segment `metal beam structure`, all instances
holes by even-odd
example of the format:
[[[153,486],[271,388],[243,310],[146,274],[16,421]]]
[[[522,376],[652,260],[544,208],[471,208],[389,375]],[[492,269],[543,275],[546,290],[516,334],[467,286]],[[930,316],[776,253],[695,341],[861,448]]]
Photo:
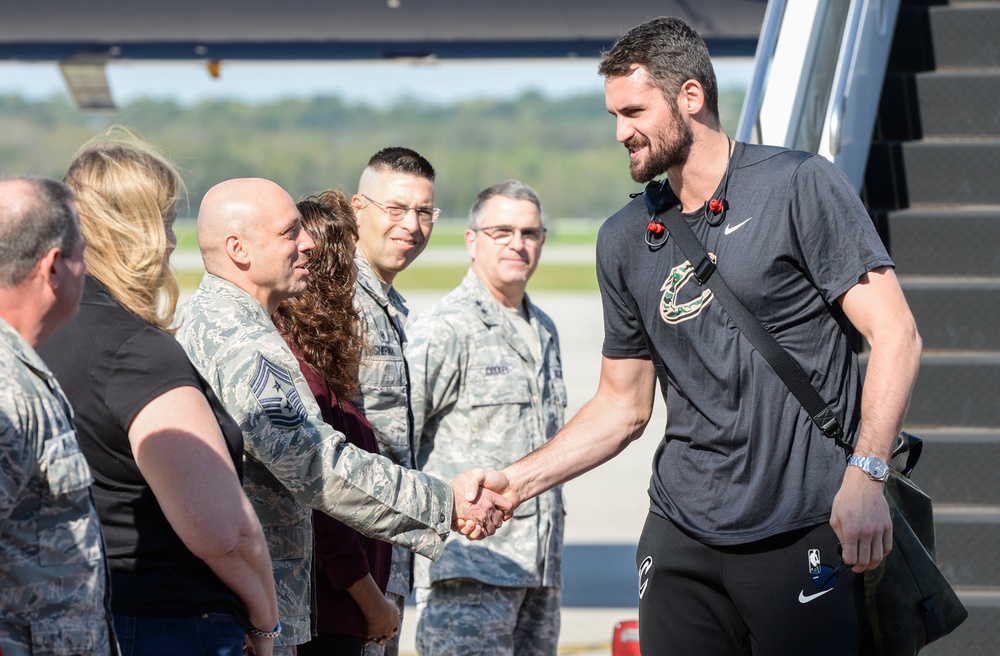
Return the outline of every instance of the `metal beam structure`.
[[[105,57],[111,62],[118,60],[344,60],[544,58],[595,57],[628,28],[658,15],[675,15],[690,23],[705,38],[714,57],[752,57],[767,0],[507,0],[498,3],[479,0],[293,0],[280,3],[269,0],[182,0],[142,2],[131,0],[46,0],[42,2],[5,2],[0,23],[0,59],[30,62],[70,60],[81,57]]]

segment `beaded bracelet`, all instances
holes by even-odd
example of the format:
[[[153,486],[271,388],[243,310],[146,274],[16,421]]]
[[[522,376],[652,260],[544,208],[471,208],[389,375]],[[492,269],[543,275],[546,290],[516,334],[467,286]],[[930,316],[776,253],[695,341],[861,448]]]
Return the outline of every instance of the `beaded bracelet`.
[[[271,631],[263,631],[255,627],[251,624],[248,625],[247,632],[252,636],[265,639],[275,639],[282,633],[282,626],[279,619],[277,626]]]

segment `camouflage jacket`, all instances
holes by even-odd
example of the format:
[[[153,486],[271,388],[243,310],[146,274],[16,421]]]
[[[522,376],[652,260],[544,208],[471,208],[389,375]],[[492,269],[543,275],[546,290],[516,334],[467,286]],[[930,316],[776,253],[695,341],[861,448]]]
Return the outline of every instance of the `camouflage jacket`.
[[[0,640],[0,650],[5,656],[107,654],[112,653],[107,570],[98,516],[90,493],[92,473],[78,444],[70,406],[54,376],[30,345],[4,320],[0,319],[0,446]]]
[[[410,379],[403,353],[406,342],[404,326],[408,312],[404,298],[391,286],[386,293],[373,268],[358,248],[354,257],[358,271],[355,289],[355,304],[359,311],[365,344],[359,369],[360,397],[359,404],[375,433],[381,454],[403,467],[415,468],[412,421],[409,395]],[[387,592],[408,597],[411,590],[412,553],[400,547],[394,547]]]
[[[353,447],[343,436],[322,421],[320,411],[294,357],[261,304],[237,286],[208,273],[182,311],[177,338],[245,434],[245,490],[263,526],[273,564],[281,621],[285,628],[277,644],[290,645],[309,641],[310,583],[312,539],[310,507],[321,510],[366,535],[402,544],[431,558],[440,556],[443,538],[450,532],[453,499],[450,485],[425,475],[393,466],[389,460]]]
[[[417,460],[420,470],[447,478],[477,466],[500,469],[546,443],[562,427],[567,400],[556,329],[550,318],[525,298],[531,325],[540,336],[542,360],[538,362],[508,313],[470,270],[460,286],[412,321],[406,355],[413,379],[412,406],[417,435]],[[424,588],[436,581],[454,578],[474,579],[491,585],[523,587],[561,586],[561,559],[564,519],[561,488],[556,488],[522,504],[494,537],[478,543],[448,538],[443,556],[434,563],[419,557],[416,563],[416,584]]]

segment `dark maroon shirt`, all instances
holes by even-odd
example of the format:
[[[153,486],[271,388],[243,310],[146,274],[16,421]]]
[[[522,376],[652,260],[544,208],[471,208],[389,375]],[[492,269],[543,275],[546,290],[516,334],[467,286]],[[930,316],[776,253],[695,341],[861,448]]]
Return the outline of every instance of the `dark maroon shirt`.
[[[317,628],[320,633],[344,634],[363,638],[364,619],[360,609],[346,590],[369,573],[381,591],[385,592],[388,581],[392,548],[389,543],[366,537],[339,521],[314,509],[315,561]],[[318,403],[323,419],[335,429],[345,434],[347,441],[368,452],[379,453],[376,437],[368,421],[354,403],[346,399],[339,399],[321,375],[302,360],[300,351],[290,343],[291,349],[299,360],[301,370]]]

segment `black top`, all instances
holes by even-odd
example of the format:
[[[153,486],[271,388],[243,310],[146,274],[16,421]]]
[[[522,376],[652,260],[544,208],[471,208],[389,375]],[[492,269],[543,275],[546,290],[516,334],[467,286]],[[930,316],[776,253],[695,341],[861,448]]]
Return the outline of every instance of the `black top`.
[[[127,433],[133,419],[149,402],[168,391],[185,385],[200,389],[205,395],[221,427],[230,456],[241,479],[243,442],[240,430],[172,336],[124,309],[101,283],[88,274],[78,315],[52,335],[40,352],[57,377],[73,407],[79,442],[94,475],[93,493],[106,543],[112,582],[112,613],[127,616],[171,616],[200,614],[207,611],[229,609],[245,624],[248,612],[239,597],[220,581],[205,563],[187,549],[171,527],[135,462]]]

